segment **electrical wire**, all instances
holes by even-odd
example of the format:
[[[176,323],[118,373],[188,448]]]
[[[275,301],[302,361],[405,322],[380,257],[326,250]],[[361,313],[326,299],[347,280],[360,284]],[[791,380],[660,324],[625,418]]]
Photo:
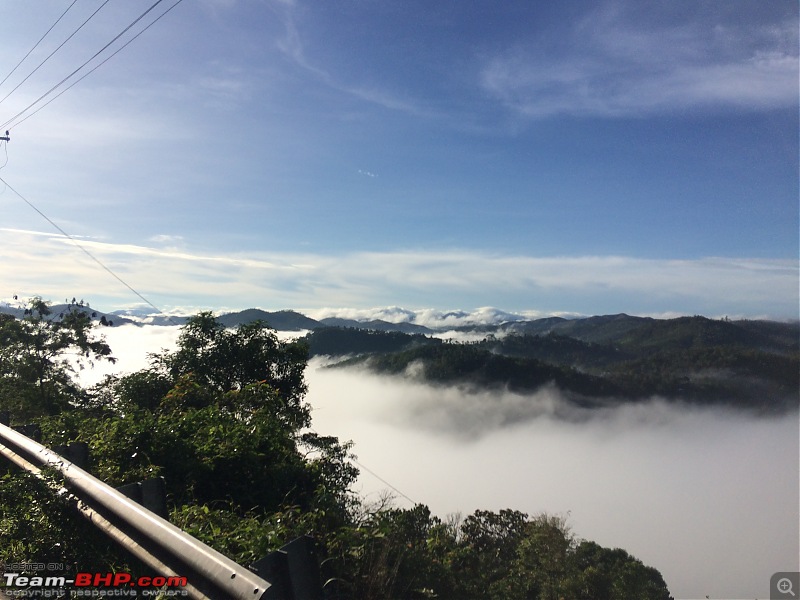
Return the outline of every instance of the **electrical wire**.
[[[6,128],[10,124],[33,107],[76,74],[128,31],[164,0],[156,0],[156,2],[118,34],[102,48],[80,66],[43,94],[27,107],[1,125],[0,129]]]
[[[412,503],[412,505],[418,504],[408,496],[401,491],[390,483],[365,466],[360,462],[354,458],[351,457],[352,462],[354,462],[358,466],[386,485],[390,488],[395,492],[407,500]]]
[[[164,315],[171,324],[177,325],[174,320],[124,280],[50,218],[0,176],[0,180],[4,185],[3,192],[7,188],[11,190],[59,232],[110,275],[159,314]],[[75,70],[22,111],[0,126],[0,129],[4,128],[30,109],[77,73],[109,47],[159,5],[164,0],[158,0],[102,48]],[[57,95],[35,111],[27,116],[22,121],[26,120],[97,69],[136,39],[178,5],[183,0],[176,0],[176,2],[113,53]],[[66,40],[52,53],[47,57],[48,59],[62,46],[110,0],[106,1]],[[31,76],[33,72],[5,97],[6,98]],[[37,69],[48,60],[44,60]],[[6,146],[6,164],[8,162]]]
[[[146,31],[184,0],[177,0],[170,7],[140,31],[114,52],[82,76],[34,111],[10,126],[9,129],[16,127],[36,114],[91,74],[116,55]],[[6,124],[0,125],[0,129],[21,115],[18,115],[7,122]]]
[[[415,505],[418,503],[415,501],[396,487],[357,460],[352,454],[348,458],[359,467],[370,474],[399,495]],[[308,427],[309,432],[321,437],[319,433],[312,427]]]
[[[78,0],[74,0],[61,15],[45,33],[34,45],[17,64],[6,76],[0,83],[1,87],[8,79],[38,46],[44,39],[61,20],[74,5]]]
[[[21,86],[53,56],[57,52],[93,18],[110,0],[105,0],[102,5],[95,10],[81,25],[54,50],[30,73],[7,94],[0,101],[0,105],[4,101],[11,95]]]
[[[59,232],[81,250],[104,270],[159,314],[164,315],[172,324],[177,325],[174,320],[124,280],[63,229],[1,177],[0,181],[4,184],[3,193],[7,187],[11,190]],[[31,108],[83,68],[140,21],[164,0],[157,0],[156,2],[89,59],[55,86],[19,113],[2,125],[0,129],[4,128]],[[183,0],[176,0],[176,2],[108,57],[49,101],[27,116],[21,122],[29,118],[105,63],[136,39],[178,5]],[[110,0],[106,1],[74,32],[34,70],[36,70],[73,36]],[[5,97],[6,98],[31,76],[33,72]],[[5,145],[6,153],[6,160],[1,169],[8,163],[7,145]],[[78,1],[74,0],[68,9]]]
[[[115,279],[145,303],[160,314],[165,316],[172,324],[177,324],[173,320],[154,304],[124,280],[95,256],[84,246],[80,243],[19,192],[0,176],[0,181],[9,189],[56,229],[60,233],[86,254],[91,259]]]
[[[16,123],[12,123],[73,76],[116,41],[164,0],[157,0],[154,4],[89,59],[23,110],[1,125],[0,130],[6,127],[13,128],[30,118],[107,62],[146,31],[184,0],[177,0],[165,11],[109,56],[33,112]],[[165,315],[158,307],[124,280],[31,202],[1,177],[0,182],[9,189],[56,229],[62,235],[82,251],[105,271],[155,311],[165,316],[171,323],[176,324],[169,315]],[[350,460],[399,495],[415,505],[417,503],[403,492],[351,455]],[[89,21],[110,0],[106,0],[95,12],[19,84],[0,101],[0,104],[17,89]],[[1,86],[78,0],[74,0],[68,8],[0,84]],[[8,163],[7,145],[6,147],[6,161],[0,168],[1,169]]]
[[[159,314],[164,315],[172,324],[177,325],[174,320],[124,280],[81,244],[77,240],[51,219],[42,211],[1,177],[0,181],[9,189],[49,223],[61,234],[68,239],[104,270]],[[418,504],[406,494],[351,455],[350,460],[362,469],[374,477],[402,497],[409,501],[413,505]],[[312,428],[308,428],[313,434],[320,435]]]
[[[172,319],[148,299],[129,284],[95,256],[90,251],[50,218],[42,211],[1,177],[0,181],[9,189],[56,229],[61,234],[68,239],[104,270],[159,314],[164,315],[172,324],[177,325]],[[377,479],[396,493],[415,505],[417,504],[414,500],[400,490],[385,479],[359,461],[352,454],[349,459],[362,469]],[[314,434],[319,435],[313,428],[309,428]]]

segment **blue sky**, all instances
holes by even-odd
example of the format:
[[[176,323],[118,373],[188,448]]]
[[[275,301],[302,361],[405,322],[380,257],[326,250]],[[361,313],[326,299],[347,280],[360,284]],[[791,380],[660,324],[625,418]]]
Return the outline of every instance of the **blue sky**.
[[[413,309],[469,309],[490,306],[527,314],[576,313],[693,314],[798,318],[798,8],[795,2],[441,2],[186,0],[102,67],[24,122],[14,120],[1,177],[139,292],[161,308],[362,309],[397,305]],[[84,297],[103,310],[135,305],[142,301],[61,236],[9,188],[0,194],[0,296]],[[153,3],[112,0],[48,62],[0,104],[0,120],[10,119],[90,57]],[[6,24],[0,69],[4,77],[71,3],[46,0],[34,8],[14,3],[0,4],[0,19]],[[80,0],[0,88],[2,99],[102,3]],[[120,42],[173,3],[165,0]]]

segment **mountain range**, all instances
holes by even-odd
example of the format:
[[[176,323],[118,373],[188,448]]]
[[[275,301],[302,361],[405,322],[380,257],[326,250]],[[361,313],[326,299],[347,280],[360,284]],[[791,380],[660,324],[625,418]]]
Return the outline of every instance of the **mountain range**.
[[[502,389],[522,393],[534,391],[549,383],[556,386],[576,405],[590,407],[616,402],[634,402],[656,396],[669,400],[699,404],[722,404],[773,414],[797,409],[800,390],[800,325],[793,323],[717,320],[696,316],[661,320],[623,315],[610,315],[571,320],[545,319],[502,325],[478,341],[459,343],[429,335],[333,327],[314,329],[304,337],[311,355],[339,357],[338,367],[362,366],[376,373],[413,378],[435,385],[463,385],[485,389]]]
[[[577,318],[549,317],[525,320],[516,315],[496,323],[432,327],[406,322],[395,323],[380,319],[312,318],[292,310],[270,312],[255,308],[219,315],[217,321],[228,328],[261,320],[274,330],[301,334],[311,356],[325,355],[338,358],[340,367],[359,365],[382,374],[414,375],[432,384],[467,384],[484,388],[499,387],[527,392],[552,382],[581,404],[657,396],[696,402],[721,402],[772,412],[797,407],[800,387],[800,322],[715,319],[698,316],[661,319],[620,314]],[[105,325],[181,325],[189,318],[130,311],[101,312],[81,303],[51,305],[51,319],[73,310],[83,310]],[[0,305],[0,312],[24,317],[23,308]],[[471,342],[457,343],[452,339],[469,332]],[[438,323],[453,323],[453,315],[446,314]],[[406,310],[400,317],[413,318],[414,314]],[[509,314],[497,311],[491,315],[501,318]],[[454,315],[463,322],[467,313]]]
[[[692,334],[692,329],[702,322],[705,334],[726,342],[743,341],[770,344],[769,340],[780,340],[783,345],[796,345],[800,336],[800,321],[782,322],[762,320],[716,320],[698,316],[663,319],[620,314],[567,318],[557,316],[531,319],[496,311],[497,322],[462,325],[449,325],[444,317],[440,319],[441,325],[432,327],[406,321],[392,322],[381,319],[358,319],[335,317],[314,319],[294,310],[266,311],[255,308],[220,314],[216,320],[228,328],[260,320],[276,331],[296,332],[311,331],[326,327],[348,328],[410,334],[431,335],[448,331],[473,332],[489,335],[545,335],[554,333],[588,342],[605,343],[617,341],[631,335],[646,338],[679,338]],[[81,304],[51,304],[51,318],[56,318],[70,310],[85,310],[96,322],[103,318],[113,326],[128,325],[183,325],[190,316],[156,314],[148,310],[120,310],[105,312]],[[24,316],[24,308],[0,303],[0,313],[11,314],[19,318]],[[403,317],[413,318],[413,311],[404,311]],[[458,313],[462,318],[470,313]]]

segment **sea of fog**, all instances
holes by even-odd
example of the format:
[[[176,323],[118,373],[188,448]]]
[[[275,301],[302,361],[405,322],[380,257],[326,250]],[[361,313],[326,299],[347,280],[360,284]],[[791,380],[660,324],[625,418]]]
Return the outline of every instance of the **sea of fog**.
[[[769,598],[769,578],[775,571],[798,571],[800,551],[800,428],[797,414],[779,418],[756,418],[722,409],[699,409],[647,398],[634,405],[588,413],[574,410],[564,403],[557,389],[545,389],[530,395],[430,387],[412,378],[379,377],[362,370],[326,368],[325,361],[314,359],[306,372],[315,431],[353,441],[358,463],[363,467],[357,490],[368,499],[377,499],[390,483],[398,507],[424,502],[437,515],[512,508],[535,514],[543,511],[566,515],[575,535],[611,547],[621,547],[661,572],[675,598]],[[147,366],[147,353],[174,347],[178,328],[124,326],[103,331],[119,362],[115,365],[99,365],[81,375],[86,384],[98,380],[106,373],[131,371]]]

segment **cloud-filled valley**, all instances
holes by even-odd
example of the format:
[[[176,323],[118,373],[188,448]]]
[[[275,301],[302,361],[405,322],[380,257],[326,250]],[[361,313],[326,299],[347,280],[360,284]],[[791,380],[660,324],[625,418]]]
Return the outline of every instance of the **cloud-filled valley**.
[[[557,389],[544,389],[532,394],[469,392],[453,387],[434,387],[402,378],[386,378],[358,370],[314,368],[308,371],[315,429],[354,441],[357,458],[416,502],[426,503],[438,514],[510,507],[530,512],[570,513],[569,521],[578,535],[612,547],[622,547],[661,570],[676,598],[720,597],[758,597],[766,595],[769,577],[779,565],[796,568],[798,542],[794,526],[798,518],[798,425],[796,412],[780,418],[755,418],[724,409],[703,409],[651,399],[596,412],[579,411],[565,402]],[[360,480],[364,494],[377,494],[387,486],[364,471]]]
[[[565,402],[561,391],[552,387],[529,393],[482,391],[455,386],[431,386],[410,376],[382,376],[357,368],[326,368],[331,361],[315,357],[306,371],[314,426],[316,431],[353,441],[358,462],[364,466],[357,487],[368,498],[376,499],[388,486],[370,473],[374,473],[416,502],[427,504],[436,514],[469,513],[477,509],[513,508],[534,514],[543,511],[568,515],[575,534],[610,547],[621,547],[662,572],[675,598],[724,597],[764,597],[772,571],[797,569],[798,471],[799,452],[798,413],[765,419],[723,408],[701,408],[652,398],[591,412]],[[120,361],[117,365],[97,365],[86,378],[98,380],[104,372],[144,368],[147,352],[173,347],[179,328],[122,326],[103,330]],[[410,504],[403,496],[395,494],[398,505]]]

